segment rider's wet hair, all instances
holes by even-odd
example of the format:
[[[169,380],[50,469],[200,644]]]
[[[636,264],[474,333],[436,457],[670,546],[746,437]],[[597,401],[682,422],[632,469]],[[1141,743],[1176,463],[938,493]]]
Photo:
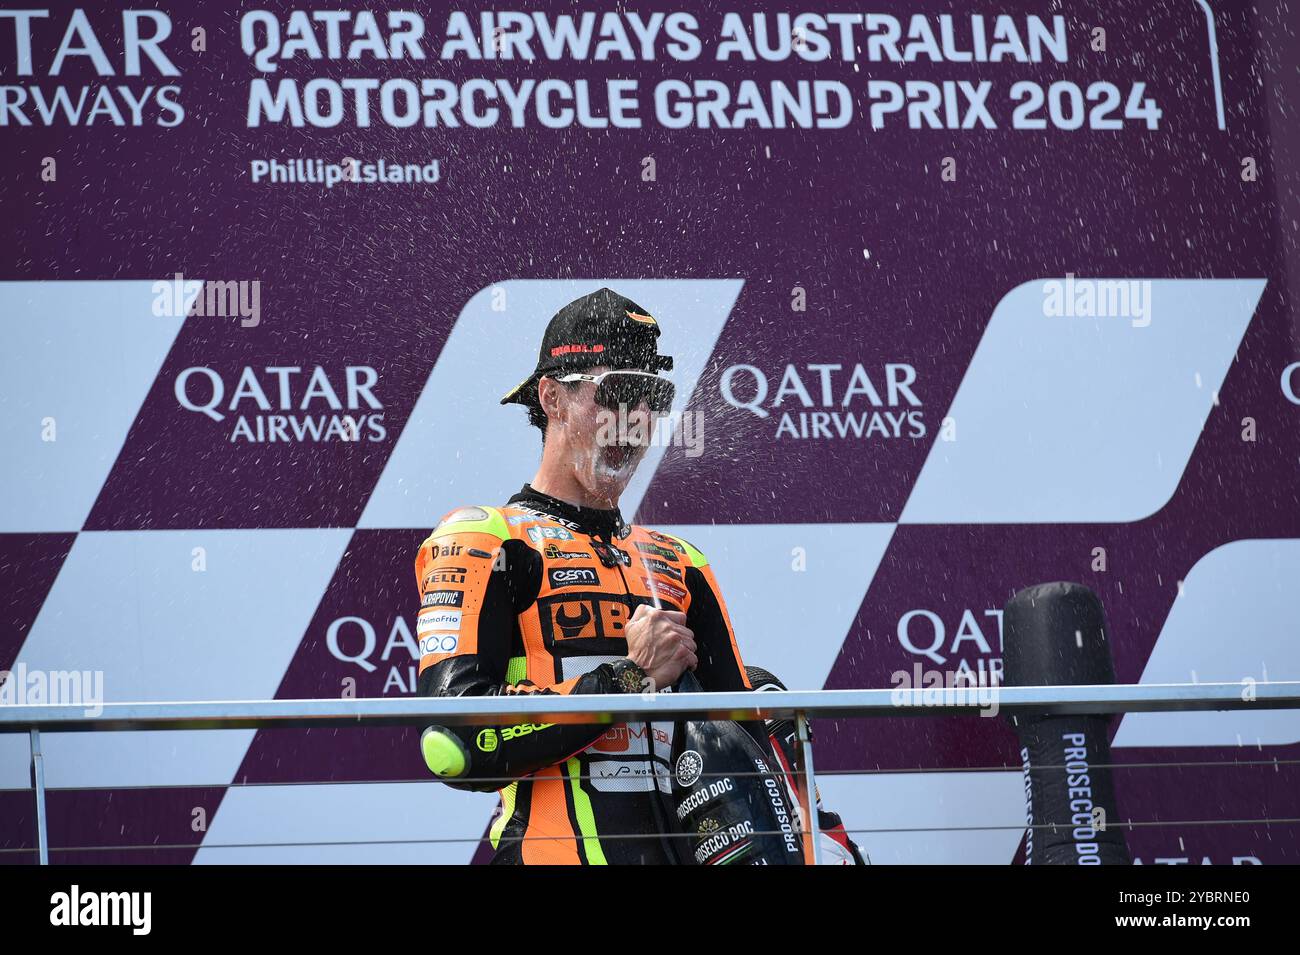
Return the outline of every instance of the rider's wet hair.
[[[527,405],[528,423],[532,426],[538,428],[541,433],[543,446],[545,441],[548,417],[540,405],[540,396],[532,403]],[[561,382],[571,391],[582,382]]]

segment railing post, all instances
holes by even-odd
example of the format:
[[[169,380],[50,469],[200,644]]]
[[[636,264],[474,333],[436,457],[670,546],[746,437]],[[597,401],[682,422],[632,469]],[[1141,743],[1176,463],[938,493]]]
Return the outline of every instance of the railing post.
[[[49,865],[46,804],[45,777],[39,730],[34,728],[29,733],[31,756],[31,760],[36,810],[36,821],[39,861],[39,865]]]
[[[810,733],[805,713],[801,710],[796,713],[797,736],[800,743],[803,768],[804,809],[806,818],[805,829],[812,842],[812,853],[814,866],[821,863],[820,835],[817,815],[816,788]]]

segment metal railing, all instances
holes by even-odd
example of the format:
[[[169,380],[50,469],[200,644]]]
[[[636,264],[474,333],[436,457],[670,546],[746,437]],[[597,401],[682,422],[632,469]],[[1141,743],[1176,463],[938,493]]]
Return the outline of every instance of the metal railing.
[[[432,698],[423,697],[257,701],[105,703],[94,716],[81,704],[0,705],[0,733],[28,733],[40,864],[49,864],[44,757],[40,746],[42,732],[95,732],[269,728],[456,725],[512,725],[523,721],[596,725],[686,719],[794,719],[800,744],[800,790],[816,859],[818,837],[814,795],[816,791],[808,719],[837,718],[974,715],[986,711],[992,698],[1000,714],[1063,714],[1300,709],[1300,682],[1257,682],[1239,683],[1011,687],[976,687],[751,692],[669,693]]]

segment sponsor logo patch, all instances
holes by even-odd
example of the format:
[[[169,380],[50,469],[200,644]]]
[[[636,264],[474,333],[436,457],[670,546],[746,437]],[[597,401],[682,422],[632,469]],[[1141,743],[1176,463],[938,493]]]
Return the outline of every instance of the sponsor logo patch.
[[[609,567],[613,567],[620,563],[627,567],[631,567],[631,557],[629,553],[616,546],[593,540],[593,549],[600,557],[602,564]]]
[[[657,559],[656,558],[641,557],[643,565],[654,573],[664,575],[678,581],[682,581],[682,575],[680,571]]]
[[[511,506],[525,515],[533,515],[521,519],[518,523],[526,523],[530,521],[547,521],[564,526],[573,530],[582,530],[576,522],[533,508],[520,504]]]
[[[550,353],[552,357],[575,353],[586,354],[597,354],[602,353],[605,349],[605,345],[597,343],[593,345],[582,343],[573,343],[555,346],[550,349]],[[633,313],[628,312],[629,316]]]
[[[558,588],[585,585],[589,586],[598,584],[599,576],[595,568],[585,567],[556,567],[550,569],[548,573],[549,584],[553,588]]]
[[[683,601],[687,595],[686,591],[666,581],[648,578],[641,578],[647,589],[662,596],[667,596],[678,602]]]
[[[547,539],[556,540],[573,540],[573,535],[566,528],[542,526],[544,527],[530,527],[527,532],[530,539],[535,543],[539,543],[543,540]]]
[[[641,541],[636,541],[634,546],[643,553],[649,554],[667,561],[678,561],[679,557],[676,551],[659,545]]]
[[[457,650],[458,646],[459,635],[455,633],[433,633],[421,638],[419,644],[421,655],[453,653]]]
[[[688,787],[694,784],[700,777],[703,771],[703,760],[701,754],[693,750],[688,750],[680,754],[676,762],[674,772],[679,786]]]
[[[424,586],[452,584],[465,584],[467,568],[447,566],[435,568],[424,579]]]
[[[659,532],[651,531],[647,534],[654,540],[664,544],[670,547],[679,553],[684,555],[686,552],[684,546],[676,540]]]
[[[422,607],[462,607],[464,592],[455,590],[441,590],[426,593],[422,600]]]
[[[427,609],[420,612],[417,618],[417,636],[437,630],[460,630],[462,612],[457,610]]]
[[[524,723],[503,727],[500,731],[502,742],[507,742],[554,726],[556,724],[537,724]]]
[[[655,744],[667,747],[671,745],[672,740],[668,733],[659,726],[644,724],[628,724],[624,723],[611,727],[590,747],[591,751],[611,754],[642,753],[648,752],[647,739],[652,732]]]
[[[588,552],[582,551],[577,552],[561,550],[558,546],[552,543],[547,545],[542,552],[547,559],[558,560],[591,559],[593,555]]]
[[[589,604],[579,604],[572,608],[562,606],[556,607],[554,611],[554,623],[560,630],[564,638],[574,638],[585,635],[596,636],[593,625],[595,619]],[[585,634],[590,626],[591,633]]]
[[[628,605],[620,599],[596,597],[557,596],[540,598],[537,604],[545,638],[552,641],[575,639],[609,638],[624,639],[624,631],[629,615]]]

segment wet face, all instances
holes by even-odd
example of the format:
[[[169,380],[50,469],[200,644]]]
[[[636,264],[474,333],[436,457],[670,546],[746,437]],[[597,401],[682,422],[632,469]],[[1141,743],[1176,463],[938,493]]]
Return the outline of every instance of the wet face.
[[[623,412],[602,407],[595,401],[596,383],[587,381],[565,384],[547,380],[540,385],[541,400],[549,418],[547,444],[556,441],[556,447],[572,468],[575,479],[593,497],[616,501],[631,479],[648,449],[654,420],[645,401]],[[604,366],[583,370],[584,374],[597,375],[607,370]]]

